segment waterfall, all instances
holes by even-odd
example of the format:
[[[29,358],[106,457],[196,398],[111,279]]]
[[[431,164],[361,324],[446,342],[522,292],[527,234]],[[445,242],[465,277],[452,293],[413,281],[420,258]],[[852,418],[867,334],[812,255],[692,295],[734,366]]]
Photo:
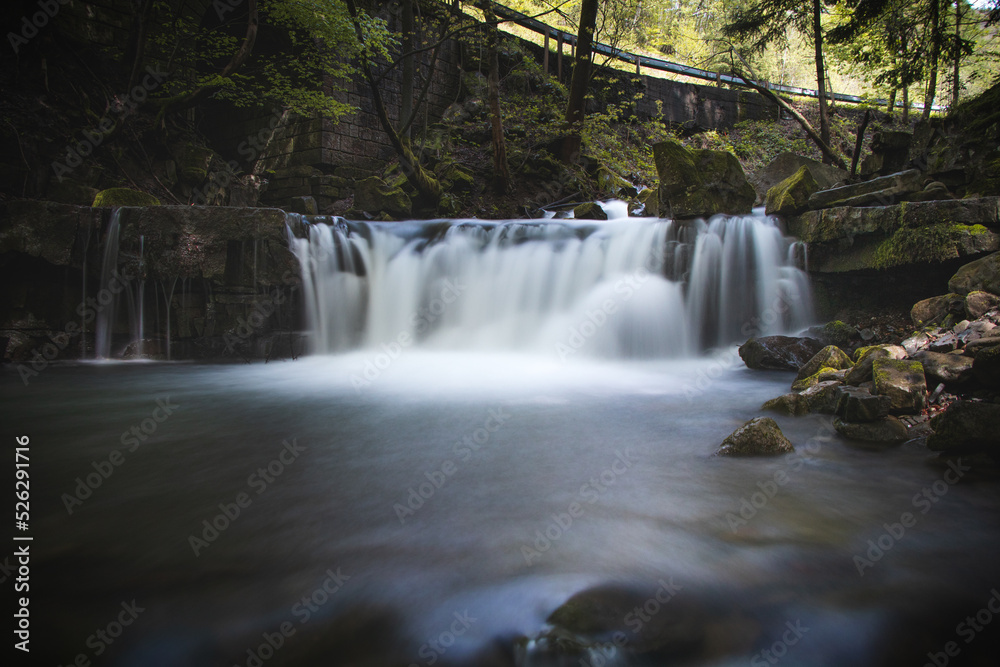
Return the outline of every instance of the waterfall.
[[[105,240],[102,262],[101,277],[97,299],[98,307],[95,326],[95,357],[99,359],[107,359],[111,357],[111,349],[119,291],[112,282],[118,279],[117,268],[119,249],[120,225],[120,208],[115,208],[112,213]]]
[[[811,299],[801,246],[783,235],[774,218],[755,215],[680,222],[650,218],[625,218],[603,222],[564,220],[494,222],[473,220],[394,223],[368,223],[329,219],[304,226],[304,239],[289,233],[290,245],[301,265],[306,316],[314,353],[330,353],[393,344],[439,349],[518,350],[581,356],[654,358],[684,356],[758,335],[798,330],[811,322]]]

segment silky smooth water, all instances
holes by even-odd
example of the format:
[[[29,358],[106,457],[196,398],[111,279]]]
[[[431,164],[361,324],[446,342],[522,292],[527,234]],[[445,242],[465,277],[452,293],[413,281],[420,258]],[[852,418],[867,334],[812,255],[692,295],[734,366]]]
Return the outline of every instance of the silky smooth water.
[[[791,374],[749,372],[730,349],[696,360],[611,362],[498,352],[444,352],[407,348],[364,384],[356,382],[379,350],[258,365],[88,364],[49,368],[25,388],[11,369],[4,369],[2,421],[8,443],[16,433],[31,437],[32,503],[32,601],[38,653],[66,665],[79,653],[113,665],[253,665],[249,653],[285,623],[295,631],[264,664],[473,664],[602,664],[598,653],[555,658],[537,640],[550,613],[574,594],[600,584],[627,586],[653,597],[662,580],[681,588],[664,609],[677,615],[682,634],[697,639],[682,664],[748,664],[798,621],[809,630],[786,654],[782,665],[902,665],[953,638],[955,625],[985,604],[998,580],[997,491],[976,463],[922,512],[914,497],[942,480],[949,468],[917,443],[879,452],[831,436],[828,417],[776,417],[799,454],[765,459],[717,459],[710,456],[725,436],[754,415],[763,401],[787,390]],[[145,610],[98,659],[87,641],[133,600]],[[918,519],[862,576],[855,561],[906,511]],[[243,494],[251,503],[195,555],[191,541]],[[65,500],[117,450],[124,459],[80,504]],[[618,654],[606,664],[672,664],[670,659]],[[743,525],[732,521],[746,501],[760,504]],[[337,592],[318,596],[329,572],[341,578]],[[448,635],[457,615],[476,619],[458,636]],[[760,496],[774,479],[785,479],[770,497]],[[324,601],[305,615],[302,598]],[[981,635],[965,654],[991,645]],[[449,645],[442,654],[429,647],[443,637]],[[583,511],[565,525],[573,502]],[[292,441],[302,452],[281,454]]]

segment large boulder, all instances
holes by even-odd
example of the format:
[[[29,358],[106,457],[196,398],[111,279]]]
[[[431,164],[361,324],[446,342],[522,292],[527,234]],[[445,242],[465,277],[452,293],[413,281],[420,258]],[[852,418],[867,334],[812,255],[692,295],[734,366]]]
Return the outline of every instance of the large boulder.
[[[751,338],[739,348],[739,354],[748,368],[759,370],[791,370],[796,371],[824,347],[821,342],[812,338],[801,338],[785,336],[767,336]]]
[[[815,374],[824,368],[830,368],[835,370],[848,369],[854,365],[846,353],[839,348],[833,345],[828,345],[822,349],[815,355],[804,365],[800,369],[796,377],[796,381],[802,380]]]
[[[819,190],[819,186],[807,167],[803,166],[796,172],[767,191],[765,199],[765,213],[769,215],[793,215],[808,209],[808,200],[811,195]]]
[[[975,357],[972,366],[972,372],[977,379],[986,386],[993,387],[1000,387],[1000,345],[979,350]]]
[[[944,412],[934,417],[930,422],[934,432],[928,439],[927,445],[930,450],[938,451],[977,449],[987,448],[997,451],[1000,446],[1000,405],[987,403],[967,401],[956,401]]]
[[[654,157],[659,179],[659,215],[674,219],[706,217],[716,214],[747,214],[751,212],[756,195],[735,155],[728,152],[703,149],[688,149],[675,140],[668,140],[653,145]]]
[[[835,414],[840,398],[840,389],[844,383],[836,380],[820,381],[802,392],[798,403],[804,407],[806,412],[826,414]]]
[[[881,395],[888,396],[891,401],[890,411],[897,413],[908,414],[918,413],[926,406],[926,386],[923,365],[918,361],[881,358],[875,360],[873,366],[873,373],[876,392]]]
[[[721,444],[715,455],[720,456],[745,456],[774,455],[794,452],[792,444],[784,435],[774,420],[766,417],[757,417],[747,422],[727,437]]]
[[[835,414],[847,422],[860,423],[877,421],[889,415],[891,400],[888,396],[874,395],[865,388],[848,386],[839,387],[837,404],[835,410]]]
[[[939,382],[950,386],[966,384],[973,378],[973,359],[962,355],[927,351],[921,351],[913,357],[923,365],[925,376],[931,386],[936,386]]]
[[[586,202],[576,206],[573,210],[573,216],[575,219],[596,220],[607,220],[608,216],[604,209],[596,202]]]
[[[897,345],[877,345],[858,349],[855,354],[857,359],[855,364],[848,372],[845,378],[845,383],[849,385],[858,386],[873,379],[873,366],[876,359],[904,359],[907,355],[905,348]]]
[[[910,315],[912,321],[916,326],[921,327],[942,321],[950,314],[958,318],[964,317],[965,308],[965,298],[962,294],[952,294],[931,297],[918,302],[911,308]]]
[[[813,159],[789,152],[785,152],[778,155],[758,173],[756,187],[759,201],[764,201],[767,192],[776,185],[796,173],[800,168],[805,167],[821,189],[829,189],[847,182],[849,178],[848,172],[831,165],[827,165]]]
[[[836,431],[841,435],[850,439],[885,444],[898,444],[910,438],[906,426],[895,417],[889,416],[874,421],[859,423],[850,422],[840,418],[835,419],[833,425]]]
[[[873,133],[871,145],[871,153],[862,161],[861,168],[862,177],[867,177],[875,174],[879,175],[890,174],[904,168],[909,160],[909,153],[913,135],[909,132],[881,130]]]
[[[984,291],[996,295],[1000,295],[1000,252],[997,252],[963,266],[950,279],[948,285],[950,291],[963,295],[967,295],[975,291]]]
[[[792,416],[796,416],[808,414],[808,406],[802,399],[802,393],[798,392],[791,392],[769,400],[762,405],[762,409],[776,412]]]

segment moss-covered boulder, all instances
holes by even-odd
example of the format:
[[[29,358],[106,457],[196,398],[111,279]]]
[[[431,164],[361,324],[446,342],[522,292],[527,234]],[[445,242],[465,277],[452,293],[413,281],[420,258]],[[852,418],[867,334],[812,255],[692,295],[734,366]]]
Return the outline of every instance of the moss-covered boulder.
[[[872,262],[873,268],[884,269],[918,263],[940,263],[950,260],[997,250],[1000,246],[1000,235],[992,232],[982,225],[948,224],[942,223],[912,228],[900,228],[875,248]]]
[[[586,202],[576,206],[573,210],[574,218],[578,219],[595,220],[607,220],[608,216],[602,207],[595,202]]]
[[[996,295],[1000,295],[1000,251],[962,266],[948,282],[949,291],[963,295],[967,295],[974,291],[983,291]]]
[[[806,166],[802,166],[794,174],[768,190],[765,199],[765,212],[769,215],[792,215],[807,210],[809,197],[819,190],[819,185]]]
[[[126,188],[110,188],[97,193],[92,204],[93,207],[150,206],[160,206],[160,201],[155,196],[135,190]]]
[[[395,219],[406,219],[412,215],[412,201],[401,188],[388,186],[383,180],[377,177],[370,177],[359,181],[355,185],[355,193],[354,208],[375,215],[379,213],[384,213]]]
[[[808,414],[809,410],[806,402],[802,400],[802,394],[798,392],[791,392],[769,400],[762,405],[762,409],[792,416],[796,416]]]
[[[835,345],[827,345],[809,360],[805,365],[801,367],[796,377],[796,381],[804,379],[814,375],[822,369],[827,368],[834,370],[849,369],[854,365],[848,355]]]
[[[836,431],[842,436],[852,440],[884,444],[899,444],[910,438],[906,426],[895,417],[888,416],[874,421],[858,423],[847,421],[837,417],[833,424]]]
[[[728,152],[703,149],[688,149],[676,140],[669,140],[653,145],[654,158],[659,178],[659,215],[674,219],[706,217],[716,214],[747,214],[751,212],[756,195],[735,155]]]
[[[872,380],[873,374],[873,365],[876,359],[884,358],[901,360],[905,358],[907,354],[905,348],[895,345],[878,345],[862,348],[856,356],[857,360],[854,366],[848,372],[845,378],[846,385],[858,386],[865,382]]]
[[[850,369],[836,369],[829,367],[823,367],[810,376],[793,381],[791,388],[795,391],[805,391],[823,382],[835,381],[842,384],[846,379],[846,375]]]
[[[865,388],[849,386],[839,388],[839,397],[834,413],[846,422],[858,423],[873,422],[888,416],[892,401],[886,396],[874,395]]]
[[[715,455],[720,456],[748,456],[775,455],[793,452],[794,448],[791,443],[784,435],[777,424],[773,419],[765,417],[757,417],[747,422],[727,437],[721,444]]]
[[[969,401],[956,401],[944,412],[934,417],[930,423],[934,433],[928,438],[927,445],[930,450],[939,451],[989,449],[995,452],[1000,451],[1000,405]]]
[[[925,407],[927,390],[923,366],[919,361],[879,358],[874,361],[873,374],[876,392],[890,398],[890,410],[897,414],[917,414]]]

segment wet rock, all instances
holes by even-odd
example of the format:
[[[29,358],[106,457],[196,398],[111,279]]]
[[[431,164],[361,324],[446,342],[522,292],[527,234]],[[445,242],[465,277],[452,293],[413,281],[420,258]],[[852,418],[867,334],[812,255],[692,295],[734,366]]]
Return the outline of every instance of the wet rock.
[[[931,336],[924,332],[919,332],[901,342],[901,345],[905,350],[908,356],[912,356],[925,349],[933,340]]]
[[[845,378],[845,384],[857,386],[872,379],[872,372],[874,361],[879,358],[904,359],[907,355],[904,347],[896,345],[877,345],[858,349],[855,354],[857,360],[854,366],[848,372]]]
[[[688,149],[674,139],[654,144],[653,149],[659,180],[659,215],[674,219],[705,217],[721,213],[732,214],[749,214],[757,195],[746,178],[741,165],[734,155],[726,151],[716,151],[704,149]]]
[[[963,266],[953,275],[948,284],[949,290],[958,294],[967,295],[976,291],[981,291],[1000,296],[1000,251]]]
[[[799,170],[767,191],[765,199],[765,212],[769,215],[791,215],[799,213],[808,209],[808,200],[811,195],[818,191],[820,187],[806,166],[802,166]]]
[[[721,444],[715,455],[720,456],[745,456],[776,455],[795,451],[792,444],[783,434],[777,424],[773,419],[765,417],[757,417],[747,422],[727,437]]]
[[[926,385],[923,366],[919,361],[887,359],[876,359],[873,366],[873,375],[877,393],[889,397],[891,401],[890,410],[895,413],[918,413],[926,406]]]
[[[957,349],[962,343],[961,339],[954,332],[946,332],[937,338],[929,342],[926,349],[935,352],[950,352]]]
[[[596,220],[607,220],[608,216],[602,207],[595,202],[586,202],[575,207],[573,211],[575,219]]]
[[[816,354],[823,348],[822,342],[812,338],[802,338],[783,336],[766,336],[757,338],[751,338],[739,348],[739,354],[748,368],[759,370],[792,370],[796,371],[803,366]]]
[[[912,321],[916,326],[921,327],[940,322],[944,320],[946,316],[950,314],[957,317],[964,317],[966,307],[965,298],[959,294],[949,294],[927,298],[918,302],[911,308],[910,315]]]
[[[934,432],[927,440],[927,447],[934,451],[942,451],[976,449],[987,449],[997,452],[1000,447],[1000,405],[987,403],[968,401],[956,401],[944,412],[934,417],[930,422]]]
[[[837,417],[833,422],[834,427],[839,434],[849,439],[886,444],[899,444],[910,438],[906,426],[895,417],[889,416],[875,421],[860,423],[849,422]]]
[[[835,414],[846,422],[857,423],[874,422],[888,416],[892,400],[886,396],[872,394],[867,388],[844,386],[839,388],[839,397],[835,410]]]
[[[948,385],[960,385],[968,383],[973,377],[973,359],[965,356],[929,351],[923,351],[914,355],[914,359],[920,362],[923,366],[925,375],[929,385],[934,386],[940,383]]]
[[[95,207],[136,206],[156,206],[160,205],[160,201],[154,196],[143,192],[127,188],[110,188],[97,193],[91,206]]]
[[[767,401],[762,405],[762,409],[776,412],[792,416],[798,416],[808,414],[808,407],[802,399],[802,394],[798,392],[792,392]]]
[[[796,381],[806,378],[815,374],[822,368],[830,368],[836,370],[853,368],[853,363],[847,355],[841,349],[834,345],[827,345],[815,355],[804,365],[800,369],[796,377]]]
[[[980,382],[989,387],[1000,387],[1000,346],[986,348],[979,350],[974,359],[972,366],[972,373]]]
[[[804,406],[807,413],[835,414],[840,397],[839,388],[844,384],[840,381],[836,380],[821,381],[802,392],[798,401],[800,405]]]
[[[1000,296],[995,295],[988,292],[980,291],[971,291],[965,298],[965,309],[966,315],[971,321],[981,317],[991,310],[1000,308]]]

